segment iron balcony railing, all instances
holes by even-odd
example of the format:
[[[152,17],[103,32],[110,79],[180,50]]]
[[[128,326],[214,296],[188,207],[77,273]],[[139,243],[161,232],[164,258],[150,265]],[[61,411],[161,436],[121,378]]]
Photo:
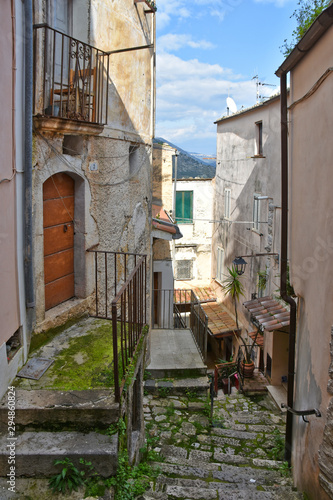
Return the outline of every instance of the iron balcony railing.
[[[206,314],[200,304],[200,302],[192,290],[156,290],[153,291],[152,315],[153,313],[152,323],[156,329],[183,329],[187,328],[191,330],[202,357],[206,362],[207,354],[208,319]]]
[[[107,123],[108,105],[109,54],[50,27],[46,24],[34,25],[34,100],[33,109],[34,115],[45,115],[72,120],[81,121],[103,125]]]
[[[91,249],[87,251],[94,252],[95,262],[95,284],[96,292],[94,317],[112,320],[113,356],[115,398],[119,402],[124,385],[127,368],[133,358],[143,333],[143,329],[147,322],[147,269],[146,256],[132,253],[112,252]]]

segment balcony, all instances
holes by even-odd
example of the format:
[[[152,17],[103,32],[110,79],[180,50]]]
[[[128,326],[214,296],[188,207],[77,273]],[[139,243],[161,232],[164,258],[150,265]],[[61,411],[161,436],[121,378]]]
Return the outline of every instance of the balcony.
[[[96,134],[100,133],[107,122],[108,114],[108,95],[109,55],[103,51],[54,29],[45,24],[34,25],[34,96],[33,111],[37,128],[52,130],[64,129],[69,133],[89,133]]]

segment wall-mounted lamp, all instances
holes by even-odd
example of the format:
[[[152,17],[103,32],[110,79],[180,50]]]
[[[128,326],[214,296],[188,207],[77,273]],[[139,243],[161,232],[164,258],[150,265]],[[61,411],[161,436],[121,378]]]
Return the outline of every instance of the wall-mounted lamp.
[[[235,268],[238,275],[242,275],[245,271],[245,270],[247,263],[242,257],[236,257],[233,261],[232,263]]]
[[[246,267],[247,263],[244,259],[244,257],[246,258],[250,258],[264,256],[277,256],[279,259],[279,254],[277,253],[257,253],[259,254],[254,254],[242,256],[239,256],[234,259],[232,263],[235,268],[237,273],[239,276],[243,274],[244,274]]]

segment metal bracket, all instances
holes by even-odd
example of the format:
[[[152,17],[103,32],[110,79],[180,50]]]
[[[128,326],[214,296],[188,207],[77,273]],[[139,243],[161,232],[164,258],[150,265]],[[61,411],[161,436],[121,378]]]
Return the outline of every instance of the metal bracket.
[[[304,422],[309,423],[309,419],[308,421],[305,417],[305,415],[310,415],[315,414],[317,418],[318,417],[321,417],[321,413],[318,409],[304,410],[296,410],[283,403],[281,404],[281,408],[284,408],[291,413],[298,416],[302,416]]]

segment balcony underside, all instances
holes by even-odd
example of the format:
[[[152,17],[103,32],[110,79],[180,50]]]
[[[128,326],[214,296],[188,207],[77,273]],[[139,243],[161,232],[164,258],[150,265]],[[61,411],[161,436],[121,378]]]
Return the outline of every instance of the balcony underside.
[[[34,123],[35,129],[40,130],[51,132],[67,134],[76,135],[99,135],[103,130],[104,126],[99,124],[86,122],[75,120],[71,120],[63,118],[38,115],[34,117]]]

